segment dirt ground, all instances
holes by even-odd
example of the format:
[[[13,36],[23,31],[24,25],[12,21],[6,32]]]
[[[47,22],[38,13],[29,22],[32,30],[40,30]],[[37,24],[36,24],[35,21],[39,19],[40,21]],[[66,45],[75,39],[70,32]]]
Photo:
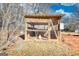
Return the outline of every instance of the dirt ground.
[[[72,49],[75,51],[79,52],[79,34],[77,33],[71,33],[69,32],[65,33],[66,32],[62,33],[63,44],[67,45],[65,46]]]

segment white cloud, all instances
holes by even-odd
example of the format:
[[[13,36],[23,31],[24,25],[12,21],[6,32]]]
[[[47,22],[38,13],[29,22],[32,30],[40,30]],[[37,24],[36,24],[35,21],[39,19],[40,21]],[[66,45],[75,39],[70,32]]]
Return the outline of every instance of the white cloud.
[[[77,3],[61,3],[61,5],[68,6],[72,6],[76,4]]]
[[[58,9],[60,10],[56,10],[55,13],[56,14],[65,14],[65,18],[66,17],[72,18],[70,17],[74,16],[74,14],[70,12],[66,12],[62,9]]]

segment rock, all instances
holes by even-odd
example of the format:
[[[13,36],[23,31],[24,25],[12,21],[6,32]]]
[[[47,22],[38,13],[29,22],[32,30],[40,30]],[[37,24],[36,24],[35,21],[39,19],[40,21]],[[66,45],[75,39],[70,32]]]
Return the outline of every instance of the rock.
[[[0,53],[0,56],[8,56],[8,54],[7,54],[3,52],[4,53]]]

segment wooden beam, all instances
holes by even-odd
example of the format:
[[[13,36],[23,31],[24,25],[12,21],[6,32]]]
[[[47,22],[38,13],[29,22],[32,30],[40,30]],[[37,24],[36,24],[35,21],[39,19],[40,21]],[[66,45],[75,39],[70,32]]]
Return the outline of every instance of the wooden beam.
[[[51,19],[36,19],[30,18],[26,18],[27,20],[26,19],[27,23],[37,25],[41,25],[39,24],[43,25],[47,25],[47,24],[50,20]],[[57,22],[59,21],[55,19],[57,18],[52,18],[51,20],[52,20],[54,25],[59,24]]]
[[[57,33],[53,23],[53,20],[52,22],[52,26],[54,33],[56,37],[57,40]]]
[[[26,25],[25,30],[25,40],[28,40],[27,28],[28,28],[27,25],[27,21],[26,23],[25,27]]]
[[[60,21],[58,21],[58,42],[61,42],[61,38],[60,27]]]
[[[51,25],[50,27],[51,23],[49,20],[48,25],[48,40],[52,39],[51,38]],[[51,19],[50,18],[50,20],[51,20]]]
[[[38,30],[27,29],[27,31],[31,31],[38,32],[46,32],[47,30],[38,29],[40,30],[36,29]]]

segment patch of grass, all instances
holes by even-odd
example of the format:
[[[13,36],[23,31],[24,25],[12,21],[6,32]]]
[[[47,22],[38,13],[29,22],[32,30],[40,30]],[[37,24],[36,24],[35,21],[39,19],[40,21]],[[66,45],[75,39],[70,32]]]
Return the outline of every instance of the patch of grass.
[[[68,56],[76,54],[72,52],[73,51],[69,49],[64,47],[56,42],[52,41],[49,41],[45,40],[47,41],[25,41],[22,43],[20,43],[24,45],[22,46],[19,45],[19,44],[15,47],[17,48],[11,49],[10,47],[7,51],[9,56],[10,55],[18,55],[21,56],[19,55],[24,56],[63,56],[61,55],[65,56],[69,55]]]

